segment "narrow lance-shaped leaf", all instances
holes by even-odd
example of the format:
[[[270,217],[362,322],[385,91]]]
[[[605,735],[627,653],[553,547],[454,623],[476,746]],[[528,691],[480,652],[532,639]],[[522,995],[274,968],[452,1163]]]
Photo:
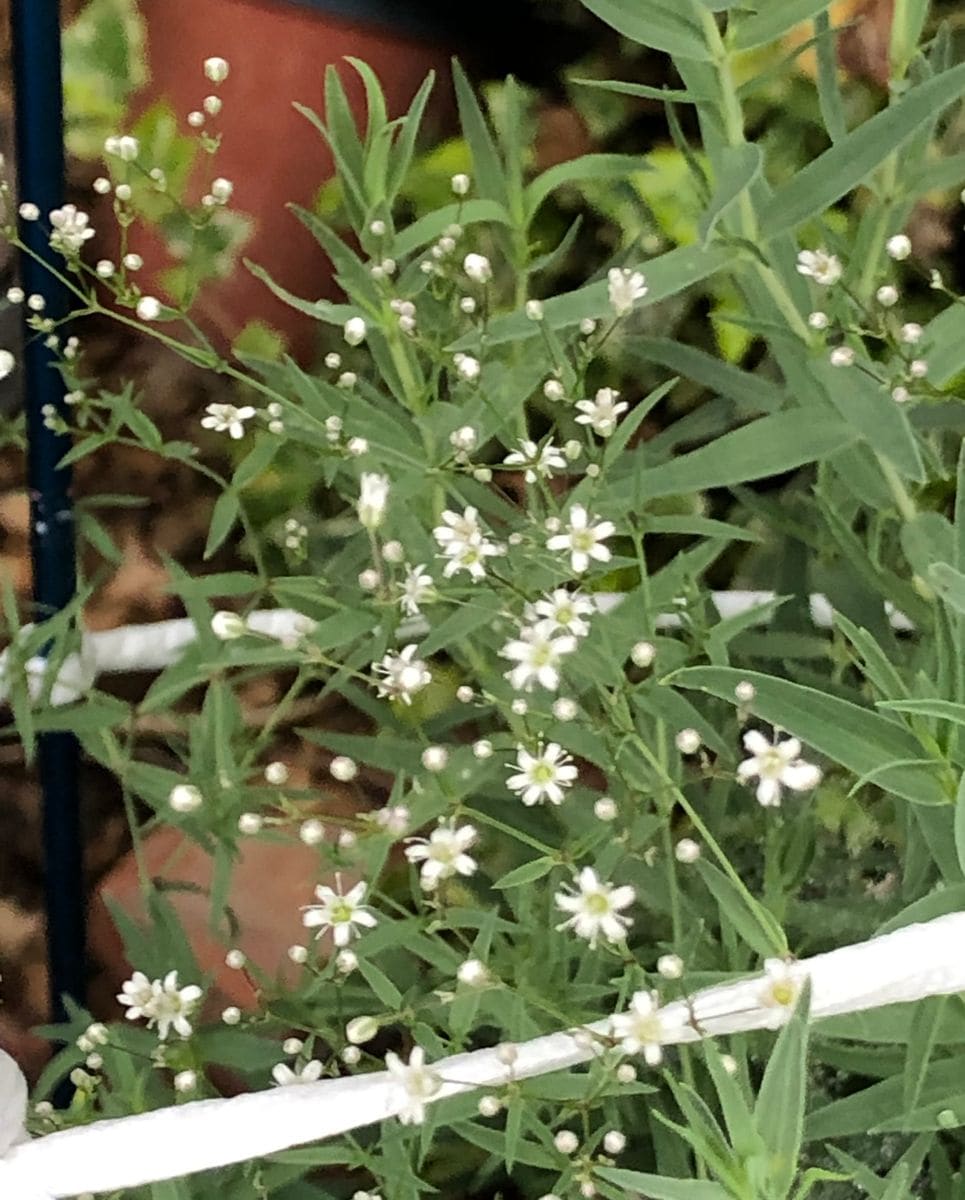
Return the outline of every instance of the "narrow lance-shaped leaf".
[[[741,196],[761,174],[763,158],[760,148],[749,142],[736,147],[728,147],[721,153],[714,191],[707,209],[701,217],[699,230],[704,246],[708,244],[718,224]]]
[[[786,1196],[796,1173],[799,1151],[802,1143],[807,1073],[808,1018],[810,1002],[809,986],[805,984],[793,1015],[781,1032],[767,1065],[755,1106],[754,1114],[757,1130],[767,1149],[769,1174],[775,1196]]]

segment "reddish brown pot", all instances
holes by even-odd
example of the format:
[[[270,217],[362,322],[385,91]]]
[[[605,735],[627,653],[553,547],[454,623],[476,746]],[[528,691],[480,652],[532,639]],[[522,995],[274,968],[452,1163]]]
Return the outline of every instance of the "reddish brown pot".
[[[148,28],[147,55],[152,80],[135,105],[141,111],[163,97],[183,121],[214,90],[224,99],[224,109],[215,124],[223,138],[215,169],[235,184],[232,207],[253,219],[254,232],[243,254],[264,266],[286,289],[311,299],[335,295],[328,262],[313,238],[283,206],[292,201],[310,208],[320,186],[332,176],[332,157],[321,135],[292,107],[294,100],[322,112],[324,68],[351,55],[366,61],[380,77],[391,116],[402,114],[430,69],[447,69],[448,49],[417,40],[397,31],[354,22],[280,0],[140,0]],[[208,284],[198,302],[203,325],[227,342],[249,321],[258,318],[284,333],[298,358],[311,358],[316,327],[312,319],[282,304],[241,266],[227,279]],[[141,278],[144,291],[163,291],[155,279],[169,261],[158,239],[151,243],[139,227],[132,245],[147,262]],[[229,79],[215,90],[203,76],[203,61],[214,54],[229,60]],[[356,113],[364,113],[364,91],[356,73],[347,66],[340,72]],[[198,180],[199,194],[211,180]],[[113,222],[105,213],[101,228]]]

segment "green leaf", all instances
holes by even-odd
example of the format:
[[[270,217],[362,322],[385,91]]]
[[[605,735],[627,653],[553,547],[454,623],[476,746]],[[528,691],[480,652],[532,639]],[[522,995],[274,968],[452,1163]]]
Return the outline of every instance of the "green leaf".
[[[911,733],[879,714],[832,695],[782,679],[737,669],[695,667],[679,671],[668,680],[675,686],[699,689],[735,704],[734,689],[743,680],[755,686],[754,714],[762,719],[776,725],[859,776],[873,775],[878,786],[915,803],[945,805],[949,801],[934,773],[921,767],[889,766],[899,760],[924,757],[924,751]]]
[[[548,857],[539,857],[510,871],[495,882],[493,886],[499,889],[509,889],[533,882],[547,875],[559,864],[555,859]]]
[[[619,1168],[600,1167],[595,1169],[594,1174],[632,1194],[645,1195],[651,1200],[729,1200],[729,1193],[718,1183],[710,1181],[678,1179]]]
[[[281,446],[280,440],[273,436],[263,436],[255,441],[255,445],[241,461],[236,469],[232,481],[233,490],[240,491],[253,482],[270,467]]]
[[[309,301],[295,295],[276,282],[265,269],[248,259],[243,259],[244,265],[249,272],[267,286],[275,296],[289,306],[316,319],[330,324],[341,325],[350,317],[357,314],[355,307],[347,305],[337,305],[325,300]]]
[[[472,199],[459,204],[449,204],[428,214],[414,222],[396,236],[392,247],[396,255],[403,257],[438,239],[449,226],[457,222],[463,226],[489,222],[511,226],[510,216],[504,206],[496,201],[488,199]]]
[[[838,143],[846,137],[848,131],[840,82],[839,78],[837,36],[832,30],[829,16],[826,12],[818,15],[815,21],[815,44],[818,67],[817,79],[819,103],[823,120],[832,143]]]
[[[760,176],[763,163],[763,153],[756,144],[744,143],[739,146],[726,148],[719,154],[719,164],[716,172],[715,187],[708,207],[700,219],[699,232],[702,243],[706,246],[710,241],[717,225],[742,195]]]
[[[762,237],[771,239],[824,212],[837,201],[865,182],[878,166],[921,127],[961,96],[965,80],[965,67],[963,63],[910,89],[902,99],[860,126],[798,172],[784,185],[776,189],[760,214]]]
[[[480,197],[497,201],[508,210],[509,206],[509,193],[505,170],[490,129],[476,98],[474,90],[458,61],[454,59],[452,65],[460,122],[473,159],[475,189]]]
[[[965,705],[936,698],[924,698],[922,699],[903,699],[883,701],[878,702],[877,707],[888,710],[950,721],[958,725],[965,725]]]
[[[667,338],[636,337],[628,343],[626,350],[632,358],[648,364],[657,363],[721,396],[731,399],[740,409],[752,412],[772,413],[782,408],[785,402],[785,392],[778,384],[761,375],[744,370],[702,350]]]
[[[751,910],[746,899],[726,876],[715,866],[701,858],[697,864],[700,875],[718,904],[722,917],[726,917],[742,941],[763,957],[773,956],[776,947],[782,944],[783,934],[773,915],[761,905],[756,905],[756,912]]]
[[[712,62],[712,56],[704,38],[698,18],[689,0],[581,0],[585,7],[625,37],[642,45],[665,52],[672,56]]]
[[[223,493],[218,499],[213,510],[206,544],[204,552],[204,559],[208,560],[216,552],[226,539],[238,518],[240,511],[240,502],[236,493],[230,490]]]
[[[894,18],[891,24],[891,32],[889,52],[892,78],[899,80],[903,78],[916,53],[929,11],[930,0],[904,0],[895,6]]]
[[[587,180],[627,180],[631,174],[652,169],[645,158],[636,155],[624,154],[596,153],[584,155],[549,168],[530,183],[525,192],[525,210],[530,220],[548,196],[559,187]]]
[[[395,1011],[402,1006],[402,994],[383,971],[369,959],[360,956],[358,964],[358,969],[380,1002],[391,1011]]]
[[[414,98],[406,115],[401,122],[401,133],[397,141],[391,161],[387,182],[387,204],[391,206],[406,179],[414,154],[425,110],[435,82],[435,71],[430,71]]]
[[[790,1021],[783,1028],[768,1062],[755,1104],[754,1115],[757,1130],[767,1148],[769,1175],[775,1195],[786,1196],[796,1174],[799,1151],[802,1143],[807,1076],[808,1019],[810,1003],[809,987],[806,983]]]
[[[577,85],[634,97],[658,100],[667,103],[687,103],[714,102],[717,98],[709,93],[704,94],[688,89],[659,88],[643,84],[613,80],[574,79],[569,82]]]
[[[479,593],[434,626],[430,634],[420,645],[420,655],[427,657],[467,637],[481,627],[489,625],[495,620],[500,608],[499,596]]]
[[[752,15],[741,18],[737,24],[734,47],[742,51],[747,50],[776,41],[796,26],[827,10],[830,0],[771,0],[763,0],[754,6],[758,10]]]
[[[948,564],[949,563],[934,563],[930,568],[926,577],[946,605],[958,614],[965,614],[965,575]]]
[[[933,1002],[918,1004],[911,1024],[906,1056],[903,1081],[902,1107],[905,1112],[912,1112],[918,1108],[927,1068],[934,1050],[939,1029],[948,999],[947,995],[934,998]]]
[[[813,413],[803,410],[793,410],[766,416],[689,453],[647,470],[635,466],[631,477],[613,481],[606,492],[612,498],[644,500],[736,485],[785,473],[817,460],[857,439],[857,432],[828,416],[816,421]]]
[[[956,851],[963,874],[965,874],[965,774],[960,781],[957,793],[954,827]]]

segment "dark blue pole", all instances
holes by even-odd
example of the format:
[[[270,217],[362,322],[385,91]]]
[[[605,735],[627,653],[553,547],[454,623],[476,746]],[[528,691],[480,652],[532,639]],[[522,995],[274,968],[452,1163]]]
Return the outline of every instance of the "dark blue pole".
[[[65,177],[59,0],[11,0],[15,103],[16,157],[20,199],[38,205],[44,220],[20,223],[21,238],[41,261],[23,253],[21,257],[21,283],[28,295],[38,293],[46,299],[45,315],[60,322],[69,312],[69,293],[45,269],[44,262],[61,269],[64,261],[48,246],[46,214],[63,204]],[[44,346],[45,337],[26,327],[24,362],[35,618],[41,620],[71,603],[76,589],[75,537],[70,472],[57,465],[70,446],[69,438],[45,428],[43,410],[49,405],[64,413],[64,389],[54,353]],[[43,799],[44,857],[51,1000],[55,1020],[65,1018],[64,996],[82,1003],[85,990],[85,891],[83,881],[78,779],[79,754],[77,742],[71,734],[55,733],[39,737],[38,763]]]

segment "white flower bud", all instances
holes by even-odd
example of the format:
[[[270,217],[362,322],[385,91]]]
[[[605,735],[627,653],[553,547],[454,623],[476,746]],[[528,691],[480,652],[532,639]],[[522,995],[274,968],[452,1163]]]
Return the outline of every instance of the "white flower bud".
[[[550,379],[545,382],[542,389],[545,398],[553,402],[562,400],[565,394],[565,390],[561,382],[555,379]]]
[[[6,378],[15,370],[16,364],[16,357],[9,351],[4,349],[0,349],[0,381]]]
[[[203,101],[202,108],[207,115],[214,117],[221,113],[223,106],[223,102],[220,97],[213,95],[207,95]]]
[[[372,1040],[379,1033],[379,1023],[377,1019],[371,1016],[360,1016],[349,1021],[345,1032],[347,1041],[356,1045],[360,1045]]]
[[[912,252],[912,244],[909,238],[903,234],[899,234],[891,237],[887,242],[886,247],[889,257],[896,261],[902,261],[908,258]]]
[[[618,815],[618,809],[614,800],[609,797],[603,797],[594,802],[594,814],[599,821],[609,822],[615,820]]]
[[[460,299],[459,304],[459,308],[464,314],[471,315],[476,311],[477,305],[477,301],[472,296],[465,296]]]
[[[473,745],[472,750],[475,757],[480,760],[484,760],[490,758],[493,753],[493,747],[491,742],[486,739],[479,739]]]
[[[471,958],[461,963],[457,970],[457,980],[466,986],[473,987],[483,987],[490,981],[491,977],[487,967],[479,959]]]
[[[345,323],[343,329],[343,336],[347,344],[354,347],[359,345],[365,340],[367,333],[367,325],[364,319],[357,316],[348,319]]]
[[[616,1075],[618,1082],[626,1084],[634,1082],[637,1078],[637,1072],[634,1066],[628,1063],[622,1063],[617,1067]]]
[[[221,1018],[223,1023],[230,1026],[234,1026],[240,1023],[242,1013],[239,1008],[235,1006],[229,1006],[222,1011]]]
[[[752,702],[756,696],[756,689],[753,684],[747,681],[740,681],[735,688],[735,697],[739,702],[744,704]]]
[[[855,350],[849,346],[841,346],[833,349],[830,355],[830,361],[833,366],[840,368],[849,367],[854,364],[856,356]]]
[[[303,1040],[297,1037],[290,1037],[284,1040],[282,1047],[284,1054],[293,1056],[300,1054],[304,1048],[304,1044]]]
[[[644,640],[633,645],[630,653],[631,661],[638,667],[645,669],[651,666],[656,656],[656,647],[651,643]]]
[[[618,1130],[610,1130],[604,1135],[603,1146],[607,1154],[614,1155],[619,1155],[625,1149],[627,1140],[624,1134]]]
[[[383,547],[383,557],[387,562],[395,564],[400,563],[406,558],[405,551],[403,544],[396,540],[392,540],[385,543]]]
[[[559,1152],[565,1154],[570,1155],[576,1152],[579,1146],[579,1140],[576,1134],[570,1130],[561,1130],[554,1136],[554,1145]]]
[[[450,434],[450,442],[454,449],[465,452],[470,452],[477,446],[477,434],[475,429],[471,426],[467,425],[459,428]]]
[[[99,195],[106,195],[110,193],[112,185],[109,179],[102,176],[97,178],[93,181],[92,188],[95,193]]]
[[[132,196],[132,189],[129,184],[121,183],[115,187],[115,195],[121,202],[125,203],[131,200]]]
[[[492,267],[490,261],[486,256],[475,253],[468,253],[463,260],[463,268],[466,275],[476,283],[484,284],[492,280]]]
[[[669,980],[675,980],[680,979],[683,974],[684,968],[683,960],[677,954],[664,954],[658,960],[657,965],[657,969],[660,975]]]
[[[357,1064],[361,1058],[361,1052],[358,1046],[350,1045],[343,1048],[340,1054],[341,1061],[346,1065],[353,1066]]]
[[[196,1089],[198,1080],[196,1072],[190,1069],[186,1069],[175,1074],[173,1082],[176,1091],[182,1094],[192,1092]]]
[[[525,306],[525,310],[527,318],[533,321],[540,321],[544,319],[544,310],[542,302],[535,300],[528,300]]]
[[[217,84],[223,83],[228,77],[230,68],[228,61],[221,57],[209,57],[204,62],[204,75],[211,82]]]
[[[451,181],[451,188],[454,194],[461,197],[466,195],[470,191],[471,182],[470,177],[466,174],[460,173],[452,176]]]
[[[901,327],[899,335],[901,342],[908,345],[915,345],[921,340],[924,331],[921,325],[916,323],[906,323]]]
[[[921,379],[926,377],[929,369],[927,361],[923,359],[915,359],[909,366],[909,373],[913,379]]]
[[[470,382],[478,379],[481,372],[481,364],[477,358],[463,354],[458,354],[455,359],[455,366],[458,375],[465,380]]]
[[[289,947],[287,953],[290,960],[297,965],[301,965],[307,962],[308,956],[308,952],[306,946],[296,944]]]
[[[808,323],[809,327],[817,331],[822,331],[827,329],[829,325],[829,319],[826,313],[822,311],[815,311],[809,314]]]
[[[498,1059],[503,1065],[511,1066],[518,1060],[518,1047],[512,1043],[501,1043],[496,1048],[496,1055]]]
[[[877,290],[876,297],[878,303],[885,307],[892,307],[898,302],[899,294],[897,288],[891,285],[884,285]]]
[[[675,857],[677,861],[683,864],[691,864],[695,862],[700,858],[701,852],[699,844],[691,838],[684,838],[677,841],[674,851]]]
[[[235,613],[227,611],[218,611],[211,618],[211,630],[217,638],[224,641],[237,639],[245,635],[247,627],[243,618]]]
[[[273,761],[266,766],[264,772],[264,777],[267,783],[273,786],[282,786],[288,782],[289,776],[289,769],[285,763],[281,761]]]
[[[136,314],[140,320],[147,322],[157,320],[160,315],[162,310],[162,306],[159,300],[152,296],[144,296],[137,302],[136,309]]]
[[[478,1110],[481,1116],[486,1117],[495,1117],[501,1111],[502,1105],[498,1097],[494,1095],[485,1095],[478,1101]]]
[[[699,751],[701,744],[701,738],[699,733],[695,730],[691,728],[687,728],[678,732],[675,738],[675,745],[680,752],[685,755],[694,755]]]
[[[172,789],[169,795],[169,803],[172,809],[179,813],[185,814],[194,812],[203,805],[203,797],[198,788],[188,784],[179,784]]]
[[[211,193],[218,202],[225,205],[230,199],[234,190],[234,185],[231,181],[223,177],[219,177],[214,180],[211,185]]]
[[[300,827],[299,834],[300,839],[306,846],[316,846],[322,843],[325,837],[325,829],[323,824],[318,818],[310,818],[302,823]]]
[[[358,767],[354,760],[346,756],[339,756],[335,757],[332,761],[329,769],[332,777],[341,782],[349,782],[355,779],[358,774]]]
[[[423,752],[421,758],[422,764],[426,770],[433,772],[438,772],[444,770],[448,764],[449,758],[449,752],[445,747],[439,746],[429,746]]]
[[[240,949],[232,948],[226,953],[225,960],[226,965],[230,968],[236,970],[242,969],[246,964],[246,955]]]
[[[732,1075],[736,1075],[738,1068],[737,1060],[731,1055],[726,1053],[721,1055],[721,1065],[727,1074]]]
[[[380,583],[380,576],[378,571],[373,568],[367,568],[359,573],[358,580],[358,584],[362,590],[372,592],[378,588]]]
[[[515,715],[522,716],[528,712],[528,704],[526,700],[520,697],[516,697],[511,703],[511,710]]]
[[[467,685],[462,685],[457,688],[456,695],[457,700],[461,703],[467,704],[472,702],[474,698],[474,692],[472,688]]]
[[[95,270],[99,278],[106,279],[111,278],[116,272],[115,264],[111,260],[103,259],[96,263]]]
[[[562,722],[567,722],[573,720],[576,716],[578,712],[578,705],[572,698],[560,697],[554,703],[552,707],[553,716],[558,720]]]
[[[40,209],[35,203],[25,202],[19,205],[18,211],[21,219],[27,222],[36,222],[40,217]]]
[[[591,336],[596,330],[597,324],[595,320],[591,318],[585,318],[580,321],[579,326],[580,333],[584,336],[587,337]]]
[[[259,814],[251,812],[245,812],[239,816],[238,823],[238,828],[239,832],[245,835],[255,835],[261,831],[263,826],[263,819]]]
[[[896,403],[901,404],[907,403],[910,398],[910,393],[908,389],[902,385],[898,385],[891,392],[892,398]]]
[[[342,974],[348,975],[358,968],[358,958],[355,952],[349,949],[343,949],[336,955],[336,969]]]

